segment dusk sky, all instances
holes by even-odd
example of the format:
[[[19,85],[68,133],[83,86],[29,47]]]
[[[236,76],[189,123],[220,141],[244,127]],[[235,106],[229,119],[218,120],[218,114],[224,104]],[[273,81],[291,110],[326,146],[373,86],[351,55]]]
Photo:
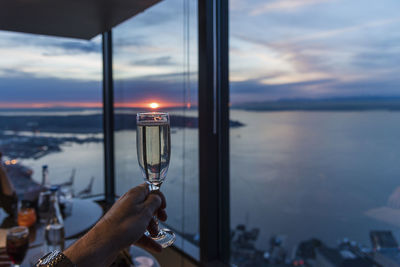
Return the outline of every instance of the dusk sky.
[[[396,0],[273,0],[230,0],[230,71],[232,103],[290,98],[321,98],[355,96],[400,96],[400,14],[400,2]],[[97,37],[90,41],[23,34],[0,31],[0,107],[35,106],[58,105],[74,105],[79,102],[83,106],[96,106],[101,100],[101,38]],[[183,92],[184,51],[183,0],[165,0],[114,29],[114,70],[116,89],[116,101],[122,105],[132,106],[151,101],[157,101],[173,105],[182,104]],[[190,7],[190,97],[189,101],[195,104],[197,93],[197,9],[195,0],[188,0]]]

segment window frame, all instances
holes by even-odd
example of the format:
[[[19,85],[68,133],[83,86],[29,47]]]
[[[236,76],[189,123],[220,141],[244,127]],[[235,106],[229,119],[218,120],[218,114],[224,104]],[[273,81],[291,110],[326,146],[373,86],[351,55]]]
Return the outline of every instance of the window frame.
[[[228,27],[229,21],[229,0],[198,0],[198,51],[199,59],[198,82],[199,88],[198,92],[199,110],[199,161],[200,249],[200,265],[205,266],[215,265],[228,267],[230,258],[230,215],[229,156],[229,31]],[[112,57],[112,30],[102,33],[103,72],[103,115],[105,186],[105,199],[108,204],[112,204],[115,200],[115,162],[114,129],[114,113]]]

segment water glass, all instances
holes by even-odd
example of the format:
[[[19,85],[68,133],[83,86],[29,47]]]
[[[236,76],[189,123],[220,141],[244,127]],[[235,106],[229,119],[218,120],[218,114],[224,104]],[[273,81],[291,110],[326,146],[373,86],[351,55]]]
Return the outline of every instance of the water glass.
[[[15,266],[20,266],[20,265],[23,261],[29,246],[29,231],[27,227],[22,226],[18,226],[10,229],[7,234],[6,246],[6,250],[8,255]]]
[[[51,199],[51,192],[48,190],[47,190],[40,193],[38,201],[38,210],[40,222],[42,224],[46,224],[47,221],[49,217],[51,204],[50,197]]]
[[[66,186],[62,186],[60,189],[60,205],[62,208],[63,213],[65,217],[69,216],[72,214],[73,198],[74,192],[72,186],[68,186],[70,185]]]

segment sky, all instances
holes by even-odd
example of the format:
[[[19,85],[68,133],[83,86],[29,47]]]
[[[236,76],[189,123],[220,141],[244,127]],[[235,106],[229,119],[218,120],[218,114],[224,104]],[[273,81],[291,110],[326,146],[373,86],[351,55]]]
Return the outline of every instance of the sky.
[[[400,96],[400,14],[400,1],[394,0],[230,0],[230,71],[231,103],[235,103],[294,98],[320,98],[362,96]],[[197,0],[165,0],[115,28],[113,32],[114,44],[114,58],[115,100],[118,106],[140,106],[144,103],[159,102],[166,106],[189,104],[195,105],[197,100]],[[102,69],[101,62],[101,38],[97,37],[90,41],[25,34],[0,31],[0,107],[100,106]],[[183,12],[186,4],[190,12]]]

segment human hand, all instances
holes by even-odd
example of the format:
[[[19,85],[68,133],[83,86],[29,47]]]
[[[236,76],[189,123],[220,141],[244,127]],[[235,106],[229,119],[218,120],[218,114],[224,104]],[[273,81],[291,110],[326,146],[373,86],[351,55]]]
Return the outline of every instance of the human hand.
[[[158,233],[158,227],[152,216],[156,215],[161,221],[167,220],[167,215],[165,211],[166,205],[166,201],[164,195],[159,191],[154,191],[150,192],[147,184],[142,184],[126,192],[111,208],[102,219],[108,229],[113,229],[113,235],[118,238],[122,248],[134,243],[142,247],[158,252],[162,251],[162,247],[150,237],[144,235],[145,230],[147,229],[153,237]]]
[[[164,221],[168,218],[165,211],[166,203],[165,198],[161,192],[150,192],[145,183],[130,190],[121,197],[94,227],[84,236],[63,253],[73,262],[79,266],[108,266],[113,261],[120,250],[134,243],[140,246],[159,253],[163,249],[159,244],[143,233],[147,228],[152,235],[156,233],[156,225],[152,217],[156,215],[160,220]]]

